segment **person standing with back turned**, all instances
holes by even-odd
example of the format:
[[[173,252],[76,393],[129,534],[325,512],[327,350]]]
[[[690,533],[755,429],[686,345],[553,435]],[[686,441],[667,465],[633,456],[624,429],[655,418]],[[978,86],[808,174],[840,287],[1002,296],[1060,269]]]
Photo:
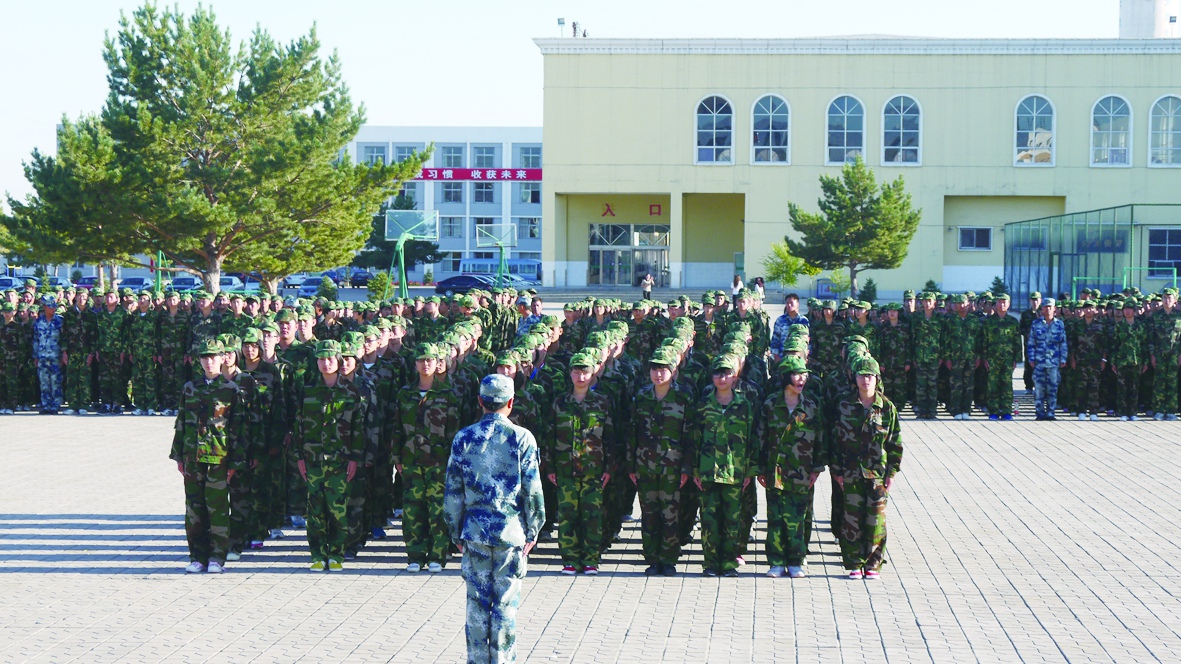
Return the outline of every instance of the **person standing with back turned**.
[[[481,379],[478,398],[484,414],[479,422],[460,431],[453,440],[447,468],[444,507],[445,517],[452,540],[463,551],[462,574],[467,584],[467,611],[466,632],[469,662],[515,662],[515,614],[520,601],[521,581],[526,571],[525,558],[536,543],[545,515],[538,445],[532,433],[509,422],[515,394],[513,381],[504,375],[493,374]]]

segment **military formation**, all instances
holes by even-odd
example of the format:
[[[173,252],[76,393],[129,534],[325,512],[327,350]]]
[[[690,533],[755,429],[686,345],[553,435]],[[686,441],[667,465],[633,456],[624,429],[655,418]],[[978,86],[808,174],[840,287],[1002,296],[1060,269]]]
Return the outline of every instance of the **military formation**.
[[[481,420],[478,386],[488,374],[505,375],[516,387],[509,421],[533,434],[539,449],[545,516],[538,537],[556,540],[565,574],[597,575],[600,556],[616,542],[638,499],[646,574],[672,576],[699,523],[705,576],[736,576],[752,543],[758,486],[766,491],[770,576],[805,576],[815,482],[827,470],[832,480],[832,527],[850,578],[876,578],[886,560],[886,502],[903,453],[898,418],[908,402],[919,419],[935,418],[941,408],[958,420],[982,411],[995,420],[1013,419],[1012,370],[1024,364],[1041,420],[1067,410],[1089,420],[1104,414],[1130,420],[1147,411],[1157,419],[1176,420],[1181,318],[1172,288],[1147,298],[1133,291],[1103,299],[1086,290],[1078,302],[1042,300],[1037,292],[1020,316],[1010,314],[1009,296],[905,292],[903,302],[878,307],[862,301],[809,300],[804,314],[795,295],[785,297],[785,313],[772,322],[756,292],[708,292],[699,300],[623,302],[593,297],[564,305],[562,316],[543,315],[541,297],[508,289],[379,302],[287,301],[262,295],[81,290],[37,293],[5,292],[0,406],[7,412],[39,406],[43,412],[165,414],[177,418],[171,456],[184,477],[191,572],[215,572],[290,528],[307,528],[312,571],[337,571],[400,518],[408,571],[440,572],[458,550],[445,508],[447,466],[457,432]]]

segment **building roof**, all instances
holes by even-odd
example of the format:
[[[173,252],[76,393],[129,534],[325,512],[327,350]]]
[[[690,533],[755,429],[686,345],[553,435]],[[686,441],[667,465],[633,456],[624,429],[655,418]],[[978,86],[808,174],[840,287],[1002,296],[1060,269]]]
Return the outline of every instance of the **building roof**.
[[[866,35],[856,36],[784,39],[606,39],[584,38],[538,38],[533,40],[544,55],[811,55],[822,54],[845,55],[1064,55],[1087,54],[1136,55],[1155,54],[1181,54],[1181,39],[939,39],[933,38]]]

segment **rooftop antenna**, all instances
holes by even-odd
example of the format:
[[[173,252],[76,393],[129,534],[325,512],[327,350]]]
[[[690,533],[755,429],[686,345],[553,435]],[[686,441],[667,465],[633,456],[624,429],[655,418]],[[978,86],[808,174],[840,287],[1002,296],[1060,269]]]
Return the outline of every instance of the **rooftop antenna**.
[[[559,37],[564,33],[565,19],[560,17],[557,20],[557,24],[559,28]]]

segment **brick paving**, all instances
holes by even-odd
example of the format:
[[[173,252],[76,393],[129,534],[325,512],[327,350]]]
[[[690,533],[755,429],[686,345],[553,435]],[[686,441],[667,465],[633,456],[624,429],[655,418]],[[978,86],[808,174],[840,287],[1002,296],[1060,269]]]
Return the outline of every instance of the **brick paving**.
[[[837,550],[827,530],[829,480],[820,480],[809,579],[768,579],[760,543],[738,580],[700,578],[700,547],[692,544],[677,579],[644,577],[637,523],[626,524],[623,544],[611,548],[597,578],[560,576],[555,543],[545,542],[531,559],[519,621],[519,652],[524,662],[820,662],[1175,661],[1181,651],[1181,510],[1178,427],[1171,422],[1034,423],[1023,417],[1014,422],[904,421],[906,454],[889,510],[889,564],[878,582],[851,582],[842,577]],[[455,662],[464,660],[464,588],[455,559],[441,575],[406,574],[397,527],[339,574],[309,574],[302,530],[247,555],[222,575],[184,575],[183,492],[174,464],[167,459],[171,422],[164,418],[18,416],[0,418],[0,459],[7,473],[0,485],[0,662],[212,661],[339,662]]]

